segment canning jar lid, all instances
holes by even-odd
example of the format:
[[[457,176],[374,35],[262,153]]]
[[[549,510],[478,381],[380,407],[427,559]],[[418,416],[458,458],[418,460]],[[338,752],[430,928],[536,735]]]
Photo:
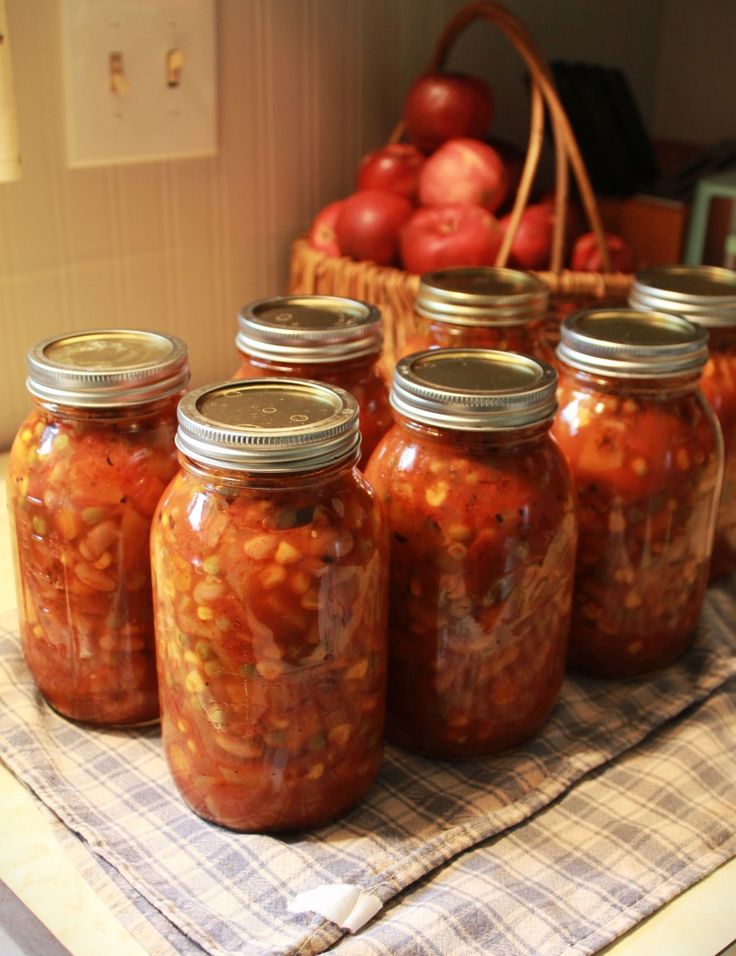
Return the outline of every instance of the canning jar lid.
[[[652,377],[657,378],[671,377],[700,370],[708,359],[708,334],[706,330],[691,323],[678,315],[660,312],[646,312],[624,308],[611,308],[576,312],[566,317],[561,326],[561,339],[557,349],[557,356],[568,365],[580,370],[609,377],[626,378]]]
[[[382,345],[382,335],[380,313],[376,307],[368,303],[346,297],[323,295],[292,295],[262,299],[242,307],[238,317],[239,330],[235,342],[239,351],[247,355],[272,361],[321,364],[358,358],[379,353]]]
[[[429,272],[420,277],[416,308],[419,313],[427,318],[460,325],[493,325],[510,326],[523,324],[543,318],[546,312],[549,294],[547,286],[539,279],[527,272],[502,267],[452,267]]]
[[[29,350],[27,387],[31,394],[44,401],[76,407],[109,408],[142,404],[177,394],[190,381],[186,344],[176,337],[153,331],[126,329],[101,329],[54,336],[39,343]]]
[[[548,364],[516,353],[477,348],[449,348],[415,353],[400,360],[395,368],[390,402],[396,411],[408,419],[429,425],[452,429],[492,431],[519,428],[549,420],[555,414],[557,374]]]
[[[358,403],[346,390],[309,380],[266,378],[245,381],[230,381],[202,386],[185,394],[179,404],[176,445],[183,454],[198,462],[220,468],[259,473],[281,473],[313,470],[351,457],[360,447]]]
[[[703,265],[670,265],[647,268],[636,273],[628,304],[638,309],[673,312],[701,325],[726,327],[736,325],[736,272],[722,267]]]

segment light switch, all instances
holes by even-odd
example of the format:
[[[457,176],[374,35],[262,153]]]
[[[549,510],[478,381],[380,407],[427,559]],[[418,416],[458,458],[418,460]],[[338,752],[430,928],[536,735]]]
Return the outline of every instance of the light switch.
[[[216,154],[216,0],[61,0],[61,11],[67,158],[70,168],[209,155]]]

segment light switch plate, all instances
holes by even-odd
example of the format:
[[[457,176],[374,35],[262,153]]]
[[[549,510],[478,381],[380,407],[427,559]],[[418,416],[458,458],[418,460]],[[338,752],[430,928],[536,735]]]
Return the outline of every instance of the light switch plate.
[[[60,0],[68,166],[75,168],[216,154],[216,41],[215,0]]]

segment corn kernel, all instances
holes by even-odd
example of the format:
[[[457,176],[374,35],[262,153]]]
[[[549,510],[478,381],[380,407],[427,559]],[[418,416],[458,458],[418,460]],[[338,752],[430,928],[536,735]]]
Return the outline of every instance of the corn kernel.
[[[206,686],[201,674],[196,670],[190,670],[186,676],[184,684],[186,691],[190,694],[195,694],[201,692]]]
[[[258,577],[264,587],[269,588],[281,583],[286,579],[286,572],[283,567],[277,564],[268,564]]]
[[[185,751],[174,744],[169,750],[169,758],[173,771],[182,775],[187,775],[190,771],[191,767],[189,759]]]
[[[209,621],[214,619],[214,613],[211,608],[199,605],[196,612],[198,618],[202,621]]]
[[[65,539],[70,540],[77,536],[79,529],[79,523],[76,514],[69,509],[63,508],[56,513],[55,519],[58,530]]]
[[[337,746],[345,746],[351,735],[351,727],[349,723],[344,723],[331,728],[328,733],[328,737],[331,743],[335,744]]]
[[[211,575],[216,575],[219,570],[219,558],[215,555],[211,555],[204,560],[202,566],[206,574]]]
[[[215,580],[200,580],[193,589],[193,598],[197,604],[211,603],[221,597],[225,590],[225,586],[222,582]]]
[[[274,680],[281,676],[284,670],[284,666],[275,661],[269,660],[264,660],[258,662],[255,666],[259,675],[269,680]]]
[[[691,459],[687,449],[681,448],[676,452],[675,459],[678,469],[685,471],[691,467]]]
[[[325,765],[321,763],[317,763],[310,768],[306,775],[306,779],[315,780],[321,778],[324,773]]]
[[[96,506],[92,506],[82,509],[81,516],[83,521],[88,524],[96,524],[104,518],[106,513],[104,508]]]
[[[648,466],[646,462],[643,458],[638,457],[633,460],[631,464],[633,470],[635,474],[641,477],[645,476],[648,472]]]
[[[615,571],[613,576],[615,581],[621,583],[632,584],[635,578],[635,574],[632,568],[620,568]]]
[[[281,541],[275,553],[275,561],[281,564],[285,564],[292,563],[299,560],[301,556],[299,551],[286,541]]]
[[[246,555],[251,559],[259,561],[271,558],[275,551],[279,540],[274,535],[266,534],[258,534],[250,538],[243,543],[243,549]]]
[[[310,577],[305,571],[298,570],[290,575],[289,585],[292,591],[298,595],[303,595],[309,588],[311,581]]]
[[[428,504],[433,507],[438,507],[446,500],[449,490],[449,484],[442,480],[429,487],[425,493],[425,498]]]

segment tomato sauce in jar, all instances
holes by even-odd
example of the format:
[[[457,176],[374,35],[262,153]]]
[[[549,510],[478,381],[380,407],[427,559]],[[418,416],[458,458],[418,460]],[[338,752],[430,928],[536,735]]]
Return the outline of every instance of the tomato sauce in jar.
[[[177,339],[157,333],[131,330],[103,330],[69,334],[44,341],[30,351],[28,387],[37,404],[18,431],[10,454],[8,488],[11,524],[14,530],[17,591],[23,651],[27,665],[43,696],[56,711],[68,718],[100,725],[128,725],[157,720],[158,703],[148,540],[151,519],[159,498],[178,468],[175,449],[176,405],[189,378],[185,345]]]
[[[522,742],[541,726],[555,702],[563,681],[573,580],[576,526],[569,468],[548,431],[555,411],[556,372],[550,367],[527,357],[492,350],[453,349],[421,352],[403,359],[396,366],[391,397],[397,422],[370,459],[366,474],[386,507],[391,535],[389,641],[388,735],[399,744],[423,754],[458,759],[494,753]]]
[[[569,315],[562,324],[558,355],[561,361],[560,408],[553,430],[570,464],[576,482],[580,528],[569,658],[573,667],[594,677],[625,677],[638,675],[670,664],[690,646],[706,589],[722,470],[722,443],[717,419],[697,385],[707,358],[707,333],[678,316],[625,309],[603,309]]]
[[[690,321],[706,328],[709,334],[709,358],[703,372],[700,387],[716,413],[721,427],[724,446],[724,478],[716,527],[716,533],[711,564],[711,579],[717,579],[736,571],[736,272],[719,267],[677,265],[655,267],[636,273],[629,304],[638,309],[661,311],[682,315]]]
[[[355,804],[369,788],[381,761],[385,703],[387,531],[382,509],[368,483],[355,466],[359,453],[358,406],[346,391],[307,380],[266,379],[204,386],[189,393],[180,403],[177,439],[182,469],[161,500],[152,535],[157,645],[161,691],[163,743],[172,776],[186,803],[203,818],[236,830],[263,832],[311,826],[336,816]]]
[[[240,379],[279,377],[313,379],[345,389],[355,397],[359,406],[362,438],[360,467],[366,463],[374,447],[393,422],[386,383],[380,369],[383,338],[379,310],[367,303],[344,297],[321,295],[293,295],[259,300],[244,307],[240,313],[236,346],[241,356],[241,364],[233,378]]]
[[[554,352],[545,335],[544,324],[548,302],[548,287],[530,273],[502,267],[451,267],[424,274],[420,278],[415,311],[419,328],[418,334],[410,339],[403,351],[404,355],[425,349],[460,347],[478,347],[519,353],[555,365]]]

